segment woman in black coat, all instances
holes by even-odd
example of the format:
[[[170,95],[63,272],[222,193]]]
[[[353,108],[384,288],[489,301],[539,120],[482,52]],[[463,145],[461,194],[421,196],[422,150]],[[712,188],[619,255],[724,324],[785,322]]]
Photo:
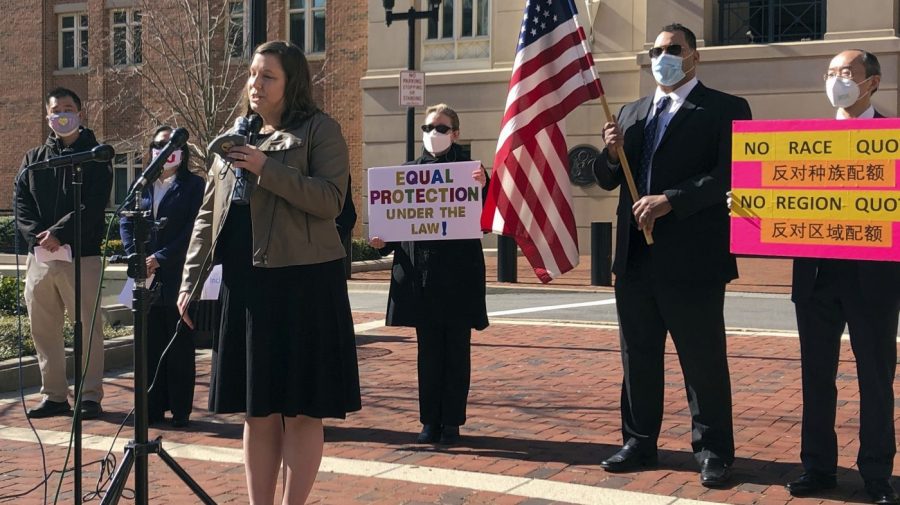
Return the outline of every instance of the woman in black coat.
[[[157,181],[145,187],[141,195],[141,209],[152,211],[153,220],[166,219],[165,225],[151,233],[147,249],[147,276],[154,276],[151,287],[158,287],[158,295],[150,309],[147,321],[147,369],[150,380],[156,375],[155,382],[148,396],[148,419],[151,424],[162,423],[166,409],[172,411],[172,426],[177,427],[187,426],[192,407],[195,378],[195,349],[192,333],[183,324],[172,341],[179,318],[177,300],[189,239],[202,199],[205,183],[202,177],[192,174],[189,169],[189,150],[186,146],[176,150],[164,164],[163,172]],[[155,132],[147,153],[151,160],[168,142],[173,128],[161,125]],[[129,218],[123,218],[120,223],[120,232],[127,254],[135,252],[133,224]],[[161,361],[163,352],[171,340],[171,346]],[[134,208],[132,200],[125,208]]]
[[[418,350],[418,375],[420,418],[423,428],[417,439],[417,443],[455,444],[459,438],[459,426],[465,423],[467,398],[470,384],[470,345],[472,328],[483,331],[488,325],[485,297],[485,265],[481,242],[477,239],[445,240],[387,243],[375,236],[369,243],[383,254],[394,253],[386,322],[388,326],[416,327]],[[422,156],[410,164],[426,164],[471,161],[456,142],[459,136],[459,117],[448,105],[440,104],[427,108],[423,131],[424,152]],[[482,196],[486,195],[488,181],[486,171],[482,167],[473,172],[473,178],[483,185]]]

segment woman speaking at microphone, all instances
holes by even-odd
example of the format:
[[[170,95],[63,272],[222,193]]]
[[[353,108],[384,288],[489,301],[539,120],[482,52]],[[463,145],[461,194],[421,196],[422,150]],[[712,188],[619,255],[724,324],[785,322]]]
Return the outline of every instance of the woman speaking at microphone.
[[[179,297],[179,307],[186,322],[191,323],[186,310],[214,261],[222,264],[222,319],[214,357],[209,398],[210,410],[219,413],[245,412],[243,449],[250,504],[273,504],[279,471],[284,464],[283,504],[304,503],[313,485],[323,452],[323,417],[342,418],[361,407],[353,326],[342,260],[344,254],[334,222],[342,207],[349,174],[347,147],[338,124],[315,107],[309,67],[301,50],[290,42],[272,41],[259,46],[254,53],[243,97],[244,115],[257,114],[264,120],[256,144],[232,147],[225,158],[217,157],[210,170],[203,203],[194,226]],[[237,167],[252,179],[249,206],[231,202]]]
[[[153,220],[166,219],[165,225],[150,233],[146,263],[148,277],[153,277],[155,286],[159,286],[160,293],[151,308],[147,320],[147,363],[150,379],[155,382],[148,395],[149,423],[154,424],[163,422],[165,410],[171,410],[173,427],[186,427],[192,410],[195,376],[195,349],[191,332],[183,328],[175,335],[179,316],[176,305],[184,262],[192,227],[202,199],[204,184],[203,178],[190,172],[190,151],[187,145],[174,151],[164,163],[162,172],[156,181],[142,190],[140,210],[151,211]],[[169,141],[173,129],[168,126],[160,126],[155,132],[147,152],[150,160],[154,159]],[[120,233],[126,253],[135,253],[133,223],[127,216],[120,221]],[[133,209],[133,199],[124,206]],[[171,340],[171,345],[163,358],[163,352]]]

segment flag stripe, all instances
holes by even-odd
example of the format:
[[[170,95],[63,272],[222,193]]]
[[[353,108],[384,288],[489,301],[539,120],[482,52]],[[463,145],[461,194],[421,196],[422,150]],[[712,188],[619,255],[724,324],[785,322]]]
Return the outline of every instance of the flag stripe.
[[[579,261],[576,227],[568,173],[568,161],[565,137],[559,124],[569,112],[585,101],[602,95],[602,87],[593,69],[593,59],[588,49],[584,32],[577,24],[575,7],[571,0],[527,0],[525,12],[494,160],[494,175],[482,216],[483,230],[514,236],[539,279],[546,283],[573,268]]]

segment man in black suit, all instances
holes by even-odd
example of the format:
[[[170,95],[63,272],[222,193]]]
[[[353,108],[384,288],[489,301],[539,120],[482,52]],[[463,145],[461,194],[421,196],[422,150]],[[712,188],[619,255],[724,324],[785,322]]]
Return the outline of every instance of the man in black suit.
[[[835,383],[842,335],[845,325],[849,327],[850,341],[856,361],[860,395],[860,445],[857,462],[866,490],[875,504],[899,504],[900,497],[890,484],[896,448],[894,422],[894,398],[893,385],[896,367],[898,314],[900,310],[900,262],[890,262],[800,258],[794,260],[792,294],[795,305],[801,349],[803,405],[801,458],[805,473],[786,486],[793,496],[805,496],[836,487],[837,441],[834,429],[837,395]],[[877,59],[873,54],[860,50],[848,50],[834,57],[825,76],[827,95],[837,110],[837,119],[883,118],[871,105],[871,97],[880,83],[881,70]]]
[[[593,165],[600,186],[609,190],[622,186],[619,197],[616,252],[613,269],[616,276],[615,290],[620,328],[624,378],[621,400],[624,447],[600,464],[605,470],[619,473],[657,464],[657,440],[662,419],[664,387],[664,352],[667,332],[671,333],[683,371],[692,419],[692,448],[701,468],[701,483],[709,488],[726,484],[734,457],[731,398],[723,312],[725,284],[738,276],[735,259],[729,252],[729,220],[724,193],[730,186],[732,121],[752,118],[747,100],[704,87],[695,77],[699,60],[694,33],[678,23],[663,28],[650,52],[653,73],[658,85],[655,93],[623,107],[616,123],[606,123],[603,133],[607,147]],[[623,146],[640,196],[635,203],[626,187],[616,147]],[[649,247],[641,230],[651,231],[655,243]]]

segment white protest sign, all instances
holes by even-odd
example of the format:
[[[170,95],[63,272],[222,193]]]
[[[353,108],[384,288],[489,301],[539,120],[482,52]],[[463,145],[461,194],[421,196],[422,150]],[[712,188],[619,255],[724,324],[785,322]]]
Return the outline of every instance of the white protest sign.
[[[135,286],[135,282],[133,278],[127,277],[122,290],[118,296],[117,299],[119,303],[129,308],[133,308],[133,290]],[[145,286],[149,288],[152,284],[155,275],[150,275],[145,281]]]
[[[408,107],[423,106],[425,103],[425,73],[420,71],[401,71],[400,75],[399,98],[400,107]]]
[[[221,288],[222,266],[220,265],[215,265],[211,271],[205,282],[201,292],[200,300],[218,300],[220,288]]]
[[[472,172],[481,167],[480,161],[414,165],[372,168],[368,170],[368,188],[367,199],[370,237],[378,237],[386,241],[444,240],[482,238],[480,219],[482,208],[482,186],[472,178]]]

